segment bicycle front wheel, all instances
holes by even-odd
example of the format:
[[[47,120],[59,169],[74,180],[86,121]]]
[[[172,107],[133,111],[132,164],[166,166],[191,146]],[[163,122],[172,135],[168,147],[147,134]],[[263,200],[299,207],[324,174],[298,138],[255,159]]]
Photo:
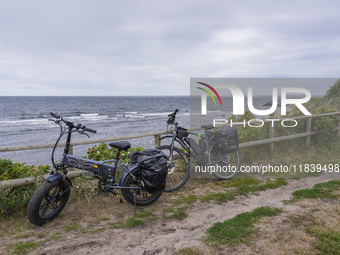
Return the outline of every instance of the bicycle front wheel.
[[[171,192],[180,189],[186,183],[190,176],[190,166],[188,158],[184,152],[178,148],[174,146],[173,151],[172,158],[171,163],[170,161],[171,166],[168,171],[168,175],[167,175],[165,192]],[[157,148],[157,149],[161,150],[169,159],[170,157],[170,152],[171,146],[169,145],[164,145]]]
[[[37,189],[32,196],[28,206],[27,216],[30,222],[38,226],[41,226],[46,223],[56,218],[63,209],[67,202],[69,198],[70,194],[71,183],[67,180],[62,181],[58,179],[52,182],[46,181],[40,186]]]
[[[210,149],[209,154],[209,165],[213,167],[214,167],[214,171],[211,173],[217,178],[222,180],[226,180],[231,179],[235,177],[240,168],[241,162],[239,150],[229,153],[224,152],[223,150],[219,148],[217,144],[213,144]]]

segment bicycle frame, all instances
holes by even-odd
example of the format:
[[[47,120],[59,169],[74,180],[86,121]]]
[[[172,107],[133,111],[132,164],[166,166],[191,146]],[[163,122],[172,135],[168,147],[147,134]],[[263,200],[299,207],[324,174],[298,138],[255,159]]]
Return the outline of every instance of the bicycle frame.
[[[129,189],[138,190],[143,188],[141,187],[125,187],[121,185],[128,174],[134,177],[131,171],[135,169],[138,165],[132,165],[128,168],[119,162],[119,156],[120,152],[119,148],[115,159],[108,160],[104,161],[96,161],[69,154],[71,142],[72,131],[72,127],[68,127],[67,138],[63,154],[60,165],[56,166],[56,172],[49,175],[46,179],[51,182],[59,178],[65,178],[65,177],[71,181],[67,174],[66,168],[74,168],[88,171],[94,173],[94,176],[100,179],[99,176],[102,177],[107,176],[111,177],[109,182],[106,185],[106,189]],[[119,183],[115,183],[115,176],[118,165],[122,167],[125,171],[120,180]],[[63,169],[63,174],[59,173],[58,169]],[[115,164],[106,164],[109,162],[113,162]],[[58,138],[57,144],[59,142]]]
[[[200,136],[200,138],[205,140],[206,146],[205,150],[203,151],[201,153],[203,152],[204,156],[204,162],[202,162],[202,161],[199,157],[200,154],[196,153],[191,147],[190,145],[189,138],[185,137],[179,137],[177,134],[178,123],[175,123],[175,129],[172,135],[171,136],[169,135],[163,136],[160,140],[167,138],[171,138],[170,155],[169,160],[171,163],[173,153],[174,143],[177,142],[192,156],[197,160],[199,164],[204,165],[210,165],[210,163],[206,163],[209,161],[207,152],[210,150],[210,144],[207,138],[205,137],[208,137],[208,134],[205,130],[205,134],[204,136]],[[189,132],[189,134],[195,135],[199,135],[197,133]]]

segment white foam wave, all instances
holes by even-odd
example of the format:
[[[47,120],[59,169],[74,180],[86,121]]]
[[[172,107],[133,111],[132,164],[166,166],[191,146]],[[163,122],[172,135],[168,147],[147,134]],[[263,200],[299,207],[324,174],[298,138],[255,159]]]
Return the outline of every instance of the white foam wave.
[[[47,120],[49,119],[25,119],[23,120],[1,120],[0,122],[0,126],[24,126],[41,125],[49,125],[52,123]]]

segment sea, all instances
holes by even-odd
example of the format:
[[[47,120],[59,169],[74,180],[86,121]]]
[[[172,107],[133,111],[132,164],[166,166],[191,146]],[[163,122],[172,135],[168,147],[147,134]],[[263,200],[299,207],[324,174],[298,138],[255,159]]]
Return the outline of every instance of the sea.
[[[50,120],[50,112],[55,112],[61,115],[66,119],[75,123],[80,123],[90,128],[97,130],[96,134],[89,133],[91,139],[102,139],[161,131],[165,131],[169,128],[167,124],[168,114],[179,108],[176,120],[180,126],[190,128],[190,96],[147,96],[91,97],[32,97],[0,97],[0,147],[11,147],[31,145],[52,144],[58,139],[60,127]],[[9,159],[16,162],[39,165],[44,164],[51,164],[51,156],[52,148],[40,149],[20,151],[0,152],[0,159]],[[223,108],[215,106],[211,101],[208,105],[208,114],[212,114],[218,118],[227,118],[231,116],[232,100],[223,100],[224,104]],[[154,136],[128,140],[133,147],[140,146],[146,148],[154,148]],[[271,102],[271,96],[254,97],[254,107],[261,110],[265,103]],[[74,155],[85,156],[88,148],[96,144],[74,146]],[[86,136],[75,133],[72,137],[72,141],[79,141],[90,140]],[[63,148],[58,148],[56,152],[56,158],[61,157]],[[65,141],[65,137],[61,142]]]

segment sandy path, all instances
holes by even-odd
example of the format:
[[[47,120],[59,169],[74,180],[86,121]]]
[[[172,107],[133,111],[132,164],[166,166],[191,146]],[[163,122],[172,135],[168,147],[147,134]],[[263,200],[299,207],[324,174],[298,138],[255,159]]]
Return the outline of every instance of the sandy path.
[[[176,220],[162,219],[151,221],[144,225],[130,229],[112,229],[91,235],[79,233],[76,237],[68,238],[64,237],[54,242],[49,242],[35,250],[30,254],[137,254],[172,254],[178,250],[187,247],[198,247],[200,250],[208,252],[207,247],[199,240],[205,236],[205,231],[216,222],[220,222],[232,218],[238,214],[249,211],[262,206],[283,207],[287,210],[294,210],[294,206],[288,205],[284,205],[281,201],[289,199],[294,191],[307,188],[312,188],[314,184],[336,179],[340,179],[340,173],[326,174],[318,177],[288,180],[288,185],[280,187],[274,190],[267,190],[248,197],[239,197],[235,200],[227,203],[219,204],[213,203],[197,202],[190,207],[187,211],[189,216],[185,219],[180,221]]]

